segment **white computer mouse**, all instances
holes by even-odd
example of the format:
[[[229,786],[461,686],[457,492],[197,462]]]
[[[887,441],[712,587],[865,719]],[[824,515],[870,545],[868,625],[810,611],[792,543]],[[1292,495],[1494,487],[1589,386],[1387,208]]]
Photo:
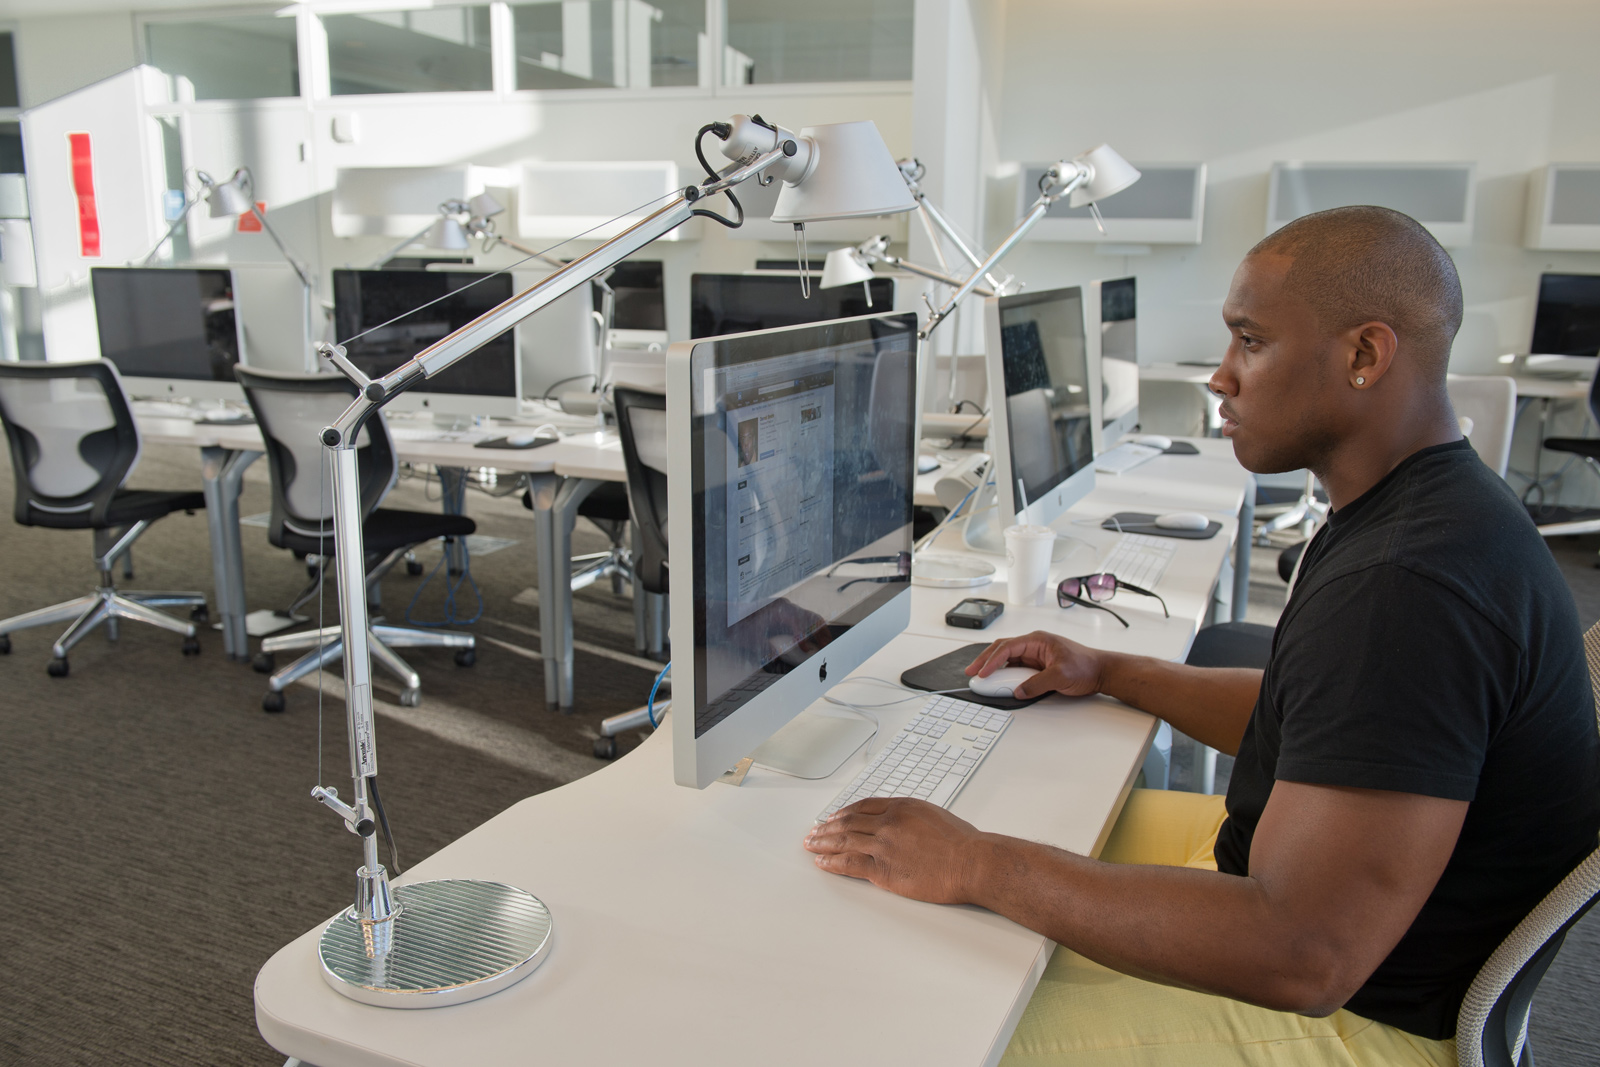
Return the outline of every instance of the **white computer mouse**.
[[[976,694],[988,697],[1011,698],[1016,687],[1037,672],[1029,667],[1001,667],[986,677],[974,676],[969,679],[969,688]]]
[[[1160,449],[1164,451],[1172,446],[1171,438],[1156,434],[1145,434],[1131,437],[1132,443]]]
[[[1210,520],[1203,514],[1191,512],[1180,512],[1158,515],[1153,523],[1157,528],[1185,531],[1204,531],[1209,525]]]
[[[507,444],[517,447],[524,447],[539,439],[537,434],[533,433],[519,433],[506,436],[506,440]]]
[[[935,457],[930,455],[918,455],[916,463],[916,469],[918,474],[928,474],[939,469],[941,465],[939,460]]]

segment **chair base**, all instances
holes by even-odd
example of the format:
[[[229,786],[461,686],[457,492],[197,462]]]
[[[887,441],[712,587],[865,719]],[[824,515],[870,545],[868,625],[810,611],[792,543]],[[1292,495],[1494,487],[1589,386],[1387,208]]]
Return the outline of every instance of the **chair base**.
[[[472,635],[446,631],[422,630],[375,623],[367,629],[371,660],[402,682],[400,704],[415,707],[420,701],[420,676],[393,649],[414,647],[455,649],[457,664],[470,667],[475,661],[475,639]],[[289,665],[272,673],[268,681],[269,692],[262,705],[267,711],[282,711],[284,704],[282,693],[288,686],[303,677],[342,658],[343,647],[340,627],[332,626],[299,633],[266,637],[261,644],[262,657],[270,657],[280,651],[310,650]]]
[[[204,594],[197,592],[128,591],[120,592],[110,586],[101,586],[89,595],[0,621],[0,637],[25,629],[71,621],[69,627],[51,647],[54,660],[65,661],[68,651],[95,629],[105,623],[109,640],[118,638],[118,622],[124,619],[148,624],[185,636],[185,653],[197,650],[195,625],[155,609],[163,607],[186,607],[203,610],[207,602]]]

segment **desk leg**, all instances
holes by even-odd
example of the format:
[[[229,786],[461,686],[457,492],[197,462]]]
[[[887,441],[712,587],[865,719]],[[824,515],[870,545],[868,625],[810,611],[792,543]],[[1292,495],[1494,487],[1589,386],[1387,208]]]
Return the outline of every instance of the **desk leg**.
[[[540,653],[544,669],[545,697],[547,705],[556,706],[559,685],[551,656],[552,636],[555,631],[553,603],[556,598],[557,580],[560,570],[554,557],[553,509],[563,479],[553,474],[528,474],[527,483],[534,512],[536,568],[539,593],[538,602],[540,642]]]
[[[1232,603],[1232,621],[1245,621],[1248,606],[1253,539],[1253,525],[1255,505],[1256,483],[1253,475],[1249,480],[1239,514],[1234,567],[1234,583]]]
[[[252,451],[233,451],[217,447],[202,448],[202,471],[214,573],[214,595],[222,627],[225,655],[240,662],[249,658],[239,507],[244,471],[263,453]]]
[[[445,514],[458,515],[464,513],[465,482],[468,474],[467,468],[436,467],[441,482],[442,510]],[[462,543],[454,538],[446,538],[443,550],[447,557],[447,571],[450,577],[460,577],[465,571],[465,562]]]
[[[554,678],[556,706],[564,713],[570,712],[573,702],[573,636],[571,570],[571,540],[579,504],[603,482],[595,479],[566,478],[556,492],[549,524],[550,548],[547,552],[551,584],[548,595],[541,586],[541,651],[545,661],[547,701]],[[549,629],[545,629],[545,605],[548,609]]]

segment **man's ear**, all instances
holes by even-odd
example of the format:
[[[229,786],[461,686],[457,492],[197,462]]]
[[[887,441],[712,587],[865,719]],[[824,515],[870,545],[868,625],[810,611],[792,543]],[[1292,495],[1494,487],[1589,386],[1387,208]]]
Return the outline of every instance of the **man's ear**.
[[[1369,389],[1389,371],[1398,347],[1398,338],[1393,328],[1383,322],[1372,321],[1353,328],[1347,333],[1349,360],[1347,371],[1350,386],[1357,389]]]

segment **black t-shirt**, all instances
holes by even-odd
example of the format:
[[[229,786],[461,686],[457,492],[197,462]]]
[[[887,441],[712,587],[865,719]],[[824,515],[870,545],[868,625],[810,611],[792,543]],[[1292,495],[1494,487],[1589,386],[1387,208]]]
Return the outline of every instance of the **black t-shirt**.
[[[1246,875],[1253,835],[1276,780],[1395,791],[1467,801],[1471,804],[1449,863],[1405,936],[1345,1006],[1352,1012],[1427,1038],[1451,1037],[1464,993],[1485,959],[1523,916],[1593,849],[1600,831],[1600,737],[1576,609],[1562,574],[1512,491],[1460,440],[1411,455],[1362,497],[1338,510],[1308,545],[1298,580],[1274,634],[1272,656],[1233,770],[1216,851],[1219,871]]]

